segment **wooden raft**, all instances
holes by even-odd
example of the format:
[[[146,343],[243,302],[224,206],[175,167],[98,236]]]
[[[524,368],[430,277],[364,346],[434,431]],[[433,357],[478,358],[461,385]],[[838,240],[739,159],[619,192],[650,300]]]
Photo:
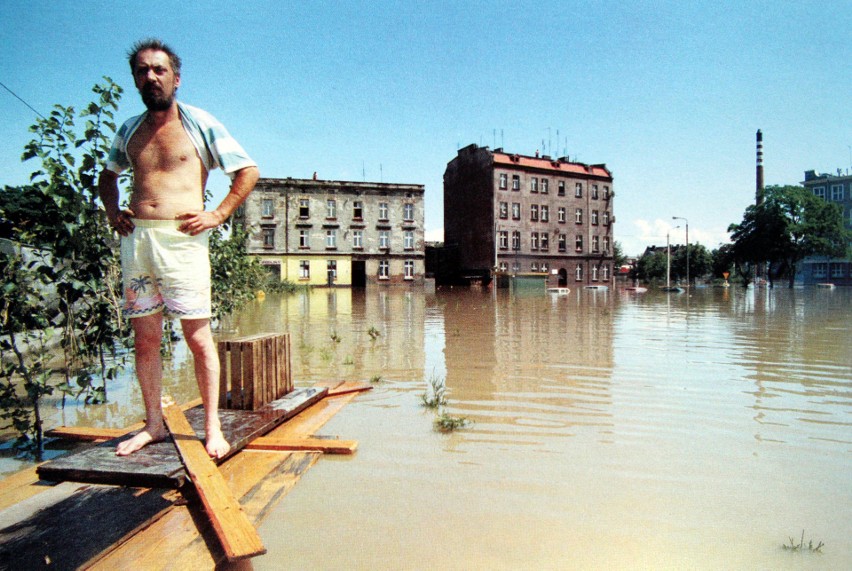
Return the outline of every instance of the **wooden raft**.
[[[207,518],[201,517],[195,501],[178,501],[180,492],[66,483],[50,486],[38,482],[34,467],[0,481],[0,538],[0,569],[54,568],[59,569],[102,569],[217,568],[226,558]],[[252,452],[244,450],[218,467],[251,522],[256,526],[320,455],[313,452]],[[370,385],[347,384],[329,390],[327,397],[269,433],[270,439],[287,441],[314,440],[316,431],[356,395],[351,390],[370,390]],[[115,433],[98,429],[69,429],[69,436],[81,436],[85,439],[110,437]]]
[[[150,444],[131,455],[119,457],[115,455],[115,448],[121,439],[112,439],[77,453],[55,459],[38,467],[37,472],[42,480],[63,481],[147,487],[180,488],[186,481],[186,472],[174,443],[171,439],[162,442]],[[299,388],[256,411],[220,410],[219,415],[223,432],[232,449],[219,463],[236,454],[250,442],[266,433],[324,397],[329,390],[325,387]],[[200,439],[204,434],[204,409],[200,406],[186,411],[187,419]]]

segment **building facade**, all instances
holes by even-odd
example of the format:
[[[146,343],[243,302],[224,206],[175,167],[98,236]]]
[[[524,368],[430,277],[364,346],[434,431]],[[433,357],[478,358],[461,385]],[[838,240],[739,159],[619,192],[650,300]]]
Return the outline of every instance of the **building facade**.
[[[247,200],[235,213],[235,223],[249,228],[248,253],[257,257],[275,276],[293,283],[317,286],[348,286],[361,287],[371,284],[389,285],[394,284],[423,285],[425,269],[424,218],[424,185],[301,179],[261,178]]]
[[[458,151],[457,156],[449,162],[444,174],[444,223],[445,247],[454,252],[458,275],[463,279],[489,279],[501,274],[546,274],[548,286],[565,287],[572,285],[611,285],[614,274],[614,255],[613,176],[604,164],[590,165],[569,161],[567,157],[553,159],[547,156],[527,156],[471,145]]]
[[[814,171],[806,171],[803,186],[824,200],[838,204],[842,210],[845,228],[852,230],[852,175],[842,175],[839,169],[837,175],[821,174]],[[841,258],[829,258],[824,256],[807,258],[801,264],[797,272],[797,279],[807,286],[820,283],[832,283],[836,285],[852,285],[852,260]]]

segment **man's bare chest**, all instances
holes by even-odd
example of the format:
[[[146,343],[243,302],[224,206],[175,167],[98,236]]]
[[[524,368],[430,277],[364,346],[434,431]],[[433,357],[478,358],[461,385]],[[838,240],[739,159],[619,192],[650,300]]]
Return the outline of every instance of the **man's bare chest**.
[[[179,120],[155,127],[143,122],[128,142],[127,151],[136,172],[149,172],[153,171],[168,172],[195,166],[200,162],[195,147]]]

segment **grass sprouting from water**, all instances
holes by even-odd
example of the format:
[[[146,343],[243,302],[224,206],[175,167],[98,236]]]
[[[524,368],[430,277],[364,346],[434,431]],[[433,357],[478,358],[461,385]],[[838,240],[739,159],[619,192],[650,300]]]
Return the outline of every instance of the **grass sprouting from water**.
[[[792,536],[789,539],[789,544],[786,543],[782,545],[782,549],[794,552],[801,552],[822,553],[822,549],[825,544],[820,540],[817,545],[813,545],[813,540],[809,540],[805,545],[804,538],[805,533],[802,529],[801,539],[797,545]]]

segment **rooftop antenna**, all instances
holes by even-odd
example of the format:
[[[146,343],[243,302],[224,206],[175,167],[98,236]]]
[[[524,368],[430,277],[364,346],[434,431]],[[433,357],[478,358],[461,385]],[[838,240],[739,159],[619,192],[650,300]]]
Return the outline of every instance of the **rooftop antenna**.
[[[764,178],[763,155],[763,139],[761,130],[759,129],[756,134],[756,204],[760,205],[763,201],[764,189]]]

